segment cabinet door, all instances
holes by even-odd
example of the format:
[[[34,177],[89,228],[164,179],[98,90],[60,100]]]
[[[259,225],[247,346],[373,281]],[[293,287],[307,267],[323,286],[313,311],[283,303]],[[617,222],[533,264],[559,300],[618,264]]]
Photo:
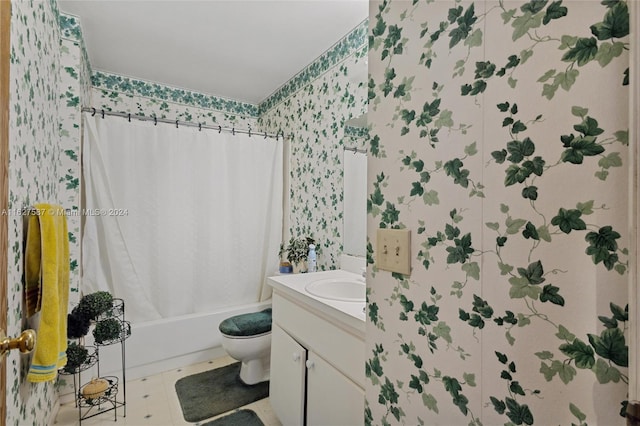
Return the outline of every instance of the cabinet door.
[[[304,424],[305,372],[306,349],[299,344],[276,324],[273,324],[272,331],[270,377],[270,404],[279,419],[284,426],[299,426]]]
[[[355,426],[364,424],[364,390],[313,352],[309,350],[307,364],[307,426]]]

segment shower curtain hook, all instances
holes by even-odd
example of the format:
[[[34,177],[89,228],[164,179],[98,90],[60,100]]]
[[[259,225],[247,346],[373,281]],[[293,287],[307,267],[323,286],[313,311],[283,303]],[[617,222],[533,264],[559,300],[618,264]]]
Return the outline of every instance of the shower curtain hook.
[[[251,129],[249,126],[248,132],[248,136],[251,137]]]
[[[221,133],[222,129],[220,124],[218,127],[219,133]]]
[[[232,130],[232,135],[236,136],[235,135],[235,127],[233,127]]]
[[[203,130],[202,129],[202,124],[200,123],[198,123],[199,131]]]
[[[95,116],[96,112],[96,108],[94,106],[92,109],[92,116]]]
[[[180,127],[178,126],[179,120],[176,120],[176,128]]]
[[[157,125],[157,117],[154,115],[153,119],[154,117],[154,125],[158,126]]]
[[[131,122],[131,113],[129,113],[128,116],[128,121]]]
[[[104,109],[101,110],[102,118],[103,120],[105,116],[105,112]]]
[[[265,130],[264,135],[264,139],[268,138],[267,137],[267,134]]]

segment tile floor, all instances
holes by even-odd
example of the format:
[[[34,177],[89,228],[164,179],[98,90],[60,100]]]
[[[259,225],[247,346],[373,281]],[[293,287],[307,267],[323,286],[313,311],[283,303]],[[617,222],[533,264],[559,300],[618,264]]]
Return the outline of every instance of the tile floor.
[[[187,425],[196,426],[216,418],[206,419],[199,423],[191,423],[184,420],[179,402],[174,387],[177,380],[183,377],[219,367],[235,362],[232,358],[226,356],[214,360],[200,363],[139,379],[128,381],[126,389],[127,393],[126,417],[123,417],[123,408],[118,409],[115,424],[113,411],[96,416],[82,421],[82,426],[112,426],[116,425],[137,426],[172,426]],[[269,403],[269,398],[264,399],[241,407],[255,411],[266,426],[281,426]],[[57,426],[74,426],[79,425],[78,416],[78,409],[72,403],[62,405],[54,423]]]

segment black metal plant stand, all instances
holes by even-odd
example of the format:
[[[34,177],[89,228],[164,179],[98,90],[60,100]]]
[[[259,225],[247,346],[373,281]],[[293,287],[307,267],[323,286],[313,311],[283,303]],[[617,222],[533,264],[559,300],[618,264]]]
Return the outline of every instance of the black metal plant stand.
[[[71,371],[64,369],[58,372],[62,375],[73,375],[75,402],[79,412],[79,422],[92,417],[112,411],[114,412],[114,421],[117,421],[117,408],[123,407],[123,417],[126,417],[126,358],[125,341],[131,334],[131,327],[129,322],[125,320],[125,311],[123,299],[114,298],[112,308],[97,319],[94,326],[102,321],[115,319],[120,327],[120,335],[113,339],[95,343],[95,346],[84,346],[89,352],[89,356],[82,365]],[[118,376],[100,376],[99,348],[105,346],[113,345],[120,344],[121,350],[122,382],[120,384]],[[100,397],[88,398],[82,394],[82,389],[88,382],[78,388],[78,385],[82,383],[82,372],[87,370],[96,364],[98,377],[107,381],[108,387]],[[120,386],[122,390],[122,400],[117,399]]]

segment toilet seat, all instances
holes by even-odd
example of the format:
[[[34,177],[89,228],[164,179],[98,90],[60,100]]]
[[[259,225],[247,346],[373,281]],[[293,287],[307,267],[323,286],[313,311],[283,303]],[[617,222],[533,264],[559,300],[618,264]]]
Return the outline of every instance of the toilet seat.
[[[242,336],[227,335],[227,334],[221,332],[222,336],[229,339],[236,340],[251,339],[260,337],[271,334],[271,331],[267,331],[267,332],[259,334],[254,335]]]
[[[229,338],[235,339],[252,338],[271,333],[272,323],[272,309],[268,308],[261,311],[237,315],[226,319],[221,322],[219,326],[219,331],[225,336]]]

